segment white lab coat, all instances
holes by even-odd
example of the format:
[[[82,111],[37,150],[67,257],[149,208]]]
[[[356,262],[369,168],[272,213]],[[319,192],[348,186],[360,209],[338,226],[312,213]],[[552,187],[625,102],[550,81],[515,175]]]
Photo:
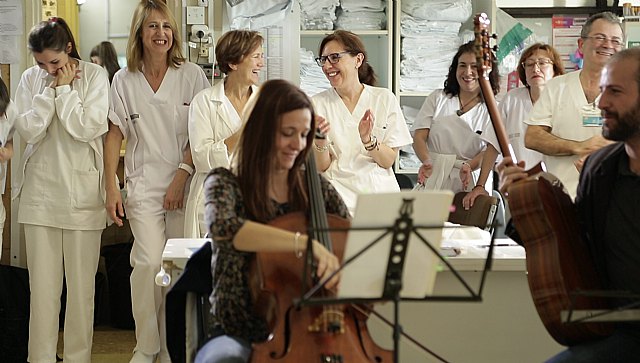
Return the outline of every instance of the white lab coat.
[[[19,112],[14,124],[26,145],[17,184],[12,190],[14,198],[20,196],[18,222],[74,230],[102,230],[106,224],[105,196],[103,174],[103,144],[102,135],[107,132],[108,92],[108,80],[106,72],[102,67],[79,60],[80,79],[73,80],[73,87],[66,85],[53,88],[48,87],[53,78],[45,71],[36,66],[27,69],[23,74],[16,93],[16,104]]]
[[[18,113],[17,108],[14,102],[10,101],[5,113],[0,119],[0,146],[4,147],[8,141],[12,139],[15,131],[14,123]],[[7,163],[6,161],[0,164],[0,194],[4,194],[6,184],[7,168]],[[0,208],[4,210],[4,206],[0,202]],[[0,238],[1,241],[1,235]]]
[[[14,103],[10,101],[4,115],[0,119],[0,146],[5,146],[8,140],[11,140],[15,129],[14,126],[15,119],[17,115],[17,109]],[[0,163],[0,187],[2,188],[0,194],[4,194],[6,184],[7,168],[7,161]],[[6,217],[6,211],[3,203],[0,203],[0,245],[2,245],[2,234]],[[0,247],[0,258],[2,255],[2,250]]]
[[[71,85],[48,87],[54,77],[36,66],[27,69],[22,75],[16,94],[17,116],[15,120],[16,129],[26,144],[17,186],[13,187],[14,197],[20,197],[17,221],[25,225],[25,246],[31,286],[29,361],[55,361],[57,335],[49,332],[58,330],[59,299],[63,278],[67,284],[67,300],[64,336],[64,359],[70,361],[90,361],[93,323],[93,311],[86,306],[93,306],[94,290],[94,278],[99,261],[100,235],[106,224],[107,217],[104,205],[103,141],[102,136],[109,129],[107,124],[109,89],[107,73],[102,67],[79,60],[79,79],[75,79]]]
[[[330,151],[335,158],[323,174],[339,192],[350,212],[353,216],[358,194],[369,193],[395,192],[400,190],[392,168],[382,168],[373,159],[364,148],[359,136],[358,125],[367,109],[371,109],[374,116],[374,125],[372,134],[377,138],[378,142],[393,148],[397,148],[410,144],[412,140],[399,104],[394,94],[387,89],[365,85],[353,113],[349,111],[336,91],[332,88],[318,94],[312,98],[316,114],[325,117],[331,124],[331,130],[327,136],[328,142],[332,143]]]
[[[196,94],[210,85],[202,69],[194,63],[186,62],[178,68],[169,67],[159,89],[154,93],[142,72],[129,72],[126,67],[117,72],[112,81],[109,119],[113,124],[118,126],[127,140],[125,154],[125,182],[127,191],[126,206],[128,217],[164,214],[163,204],[166,192],[181,162],[189,140],[187,123],[190,103]],[[185,197],[189,191],[185,187]]]
[[[226,145],[224,141],[239,130],[242,125],[242,119],[226,96],[224,89],[224,81],[222,80],[212,87],[202,91],[196,95],[191,104],[189,112],[189,140],[195,169],[195,173],[192,179],[185,214],[185,238],[199,238],[204,236],[208,229],[204,225],[204,206],[203,183],[209,171],[218,167],[228,168],[230,164],[230,156]],[[257,94],[257,86],[251,86],[252,91],[249,103]]]

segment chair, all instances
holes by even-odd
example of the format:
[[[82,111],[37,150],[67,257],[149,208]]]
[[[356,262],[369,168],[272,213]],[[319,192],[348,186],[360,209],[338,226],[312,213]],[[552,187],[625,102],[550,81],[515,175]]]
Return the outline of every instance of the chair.
[[[208,298],[212,290],[211,261],[212,253],[211,243],[205,243],[200,249],[192,254],[186,265],[183,273],[168,293],[166,299],[166,328],[167,344],[172,363],[186,363],[191,362],[200,348],[210,339],[209,335],[211,324],[208,318],[210,314],[210,306]]]
[[[404,174],[395,174],[396,179],[400,188],[410,190],[414,188],[415,184],[412,179],[408,175]]]
[[[492,231],[493,224],[498,206],[498,198],[494,196],[482,195],[479,196],[475,199],[473,207],[466,211],[462,205],[462,201],[467,192],[459,192],[455,194],[453,203],[456,208],[450,214],[448,220],[450,222],[462,225],[475,226],[488,231]]]

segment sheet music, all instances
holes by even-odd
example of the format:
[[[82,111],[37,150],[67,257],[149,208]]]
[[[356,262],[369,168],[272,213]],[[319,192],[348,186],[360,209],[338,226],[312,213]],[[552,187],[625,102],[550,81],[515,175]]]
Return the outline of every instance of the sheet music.
[[[359,195],[351,227],[376,227],[383,228],[392,226],[399,215],[399,211],[404,199],[413,200],[413,211],[412,216],[414,226],[442,226],[448,216],[454,193],[450,191],[404,191],[396,193]],[[389,234],[370,249],[344,268],[337,297],[344,298],[381,298],[384,289],[386,268],[393,234]],[[432,293],[439,259],[416,235],[410,235],[403,273],[403,287],[401,293],[402,297],[422,298]],[[354,255],[385,232],[378,230],[357,231],[351,230],[349,234],[345,250],[344,260]],[[438,252],[442,235],[442,228],[419,229],[420,233]]]

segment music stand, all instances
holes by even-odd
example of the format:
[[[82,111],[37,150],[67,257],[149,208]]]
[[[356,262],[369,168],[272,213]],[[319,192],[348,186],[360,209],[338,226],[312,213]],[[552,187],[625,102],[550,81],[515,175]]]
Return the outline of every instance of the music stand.
[[[331,276],[314,286],[295,302],[297,306],[310,305],[365,303],[393,301],[394,307],[393,341],[394,349],[394,361],[399,363],[399,343],[401,331],[399,320],[399,302],[404,301],[480,301],[486,275],[490,268],[495,236],[492,234],[487,257],[481,277],[478,292],[474,291],[461,275],[439,252],[443,226],[453,199],[453,193],[449,191],[403,191],[398,193],[363,195],[359,196],[355,217],[352,223],[342,265],[333,275],[343,273],[337,298],[319,298],[314,296]],[[445,264],[469,294],[468,296],[432,296],[436,272],[440,267],[438,262]],[[375,268],[386,263],[386,270]],[[432,355],[444,362],[442,358],[429,351]],[[388,225],[390,220],[394,220],[394,224]],[[358,218],[364,214],[367,218]]]
[[[606,290],[576,290],[570,294],[570,305],[568,310],[561,310],[561,321],[565,323],[613,322],[629,322],[633,321],[636,322],[640,321],[640,294],[633,293],[628,291]],[[615,306],[607,309],[581,309],[577,308],[576,300],[580,297],[584,297],[617,301],[624,300],[625,304],[612,304]]]

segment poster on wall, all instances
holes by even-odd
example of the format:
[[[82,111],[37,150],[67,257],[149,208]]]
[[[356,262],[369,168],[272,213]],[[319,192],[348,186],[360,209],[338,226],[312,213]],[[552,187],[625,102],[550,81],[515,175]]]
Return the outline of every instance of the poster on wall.
[[[24,27],[23,20],[24,16],[22,7],[21,0],[4,0],[0,2],[0,36],[13,36],[22,35]]]
[[[56,17],[58,13],[57,10],[57,0],[41,0],[42,4],[42,19],[45,20],[49,19],[51,17]]]
[[[578,50],[578,41],[582,29],[582,25],[586,22],[588,15],[553,15],[552,20],[552,44],[556,49],[561,57],[564,67],[567,72],[580,69],[582,66],[582,55]]]

